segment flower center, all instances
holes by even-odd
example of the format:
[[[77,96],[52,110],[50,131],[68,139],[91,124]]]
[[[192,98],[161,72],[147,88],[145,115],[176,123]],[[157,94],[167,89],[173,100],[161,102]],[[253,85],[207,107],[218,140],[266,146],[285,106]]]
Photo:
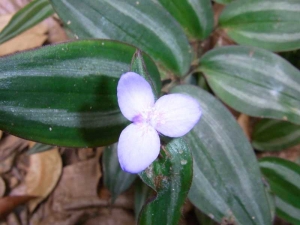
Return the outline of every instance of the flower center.
[[[133,118],[132,122],[136,124],[141,123],[145,123],[154,127],[155,127],[156,124],[160,124],[163,123],[163,115],[153,108],[149,108],[149,109],[143,111],[139,114]]]

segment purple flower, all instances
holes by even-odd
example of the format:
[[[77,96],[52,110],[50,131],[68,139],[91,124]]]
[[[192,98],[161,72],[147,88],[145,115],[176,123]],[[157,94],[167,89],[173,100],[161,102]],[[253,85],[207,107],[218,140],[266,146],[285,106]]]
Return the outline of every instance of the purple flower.
[[[122,115],[132,122],[123,130],[119,138],[118,147],[118,156],[120,164],[123,170],[132,173],[139,173],[148,167],[157,157],[160,151],[160,142],[159,133],[169,137],[179,137],[184,135],[190,131],[198,121],[201,115],[200,107],[197,101],[188,95],[182,94],[171,94],[163,96],[155,102],[154,96],[150,85],[143,77],[136,73],[132,72],[127,72],[121,76],[117,88],[118,102]]]

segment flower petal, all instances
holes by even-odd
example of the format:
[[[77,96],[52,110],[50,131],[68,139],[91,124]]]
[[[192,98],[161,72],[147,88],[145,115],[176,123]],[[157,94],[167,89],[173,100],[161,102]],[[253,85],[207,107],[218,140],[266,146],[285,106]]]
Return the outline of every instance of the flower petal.
[[[153,107],[154,103],[154,96],[150,85],[143,77],[136,73],[132,72],[128,72],[124,74],[120,78],[117,89],[118,102],[120,109],[122,113],[128,120],[132,121],[134,117],[139,115],[142,111],[147,110],[152,107]]]
[[[131,173],[138,173],[142,171],[148,167],[157,157],[159,153],[160,149],[160,140],[157,132],[154,128],[147,124],[138,123],[140,124],[131,124],[124,129],[121,134],[119,139],[118,146],[118,156],[121,167],[124,171]]]
[[[200,119],[201,113],[200,106],[198,102],[193,98],[187,95],[183,94],[170,94],[159,98],[154,107],[155,116],[153,118],[151,122],[152,126],[159,132],[166,136],[173,137],[179,137],[184,135],[190,131],[198,121]]]

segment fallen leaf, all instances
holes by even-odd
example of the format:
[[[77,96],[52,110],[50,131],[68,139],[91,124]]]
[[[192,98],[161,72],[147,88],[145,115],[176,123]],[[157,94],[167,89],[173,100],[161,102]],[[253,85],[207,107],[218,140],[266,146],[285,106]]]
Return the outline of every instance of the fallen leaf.
[[[65,31],[62,27],[62,25],[57,21],[60,19],[57,19],[53,16],[52,16],[43,21],[42,23],[44,23],[47,25],[48,29],[48,37],[47,41],[50,43],[55,43],[64,42],[68,40],[70,40],[69,39]]]
[[[45,34],[48,30],[48,26],[44,23],[40,23],[26,31],[6,42],[0,45],[0,56],[17,52],[41,46],[47,39],[47,35]],[[6,14],[8,15],[4,15],[0,16],[0,31],[5,27],[11,18],[12,18],[13,14]]]
[[[124,225],[132,225],[136,224],[134,217],[132,214],[122,209],[118,209],[114,208],[116,209],[105,209],[101,210],[101,214],[98,216],[90,219],[85,222],[84,225],[98,225],[99,223],[99,221],[101,221],[101,225],[119,225],[117,224]]]
[[[250,117],[248,115],[244,114],[240,114],[240,115],[237,120],[238,123],[241,127],[244,132],[244,133],[248,139],[249,140],[251,140],[251,132],[252,134],[251,130],[252,130],[250,122]]]
[[[8,215],[11,212],[18,206],[26,203],[30,200],[36,197],[34,196],[9,196],[1,198],[0,199],[0,217],[1,219]]]
[[[18,152],[20,152],[25,149],[28,145],[28,141],[11,135],[8,135],[8,136],[1,140],[0,143],[0,174],[6,173],[7,172],[11,169],[14,159]]]
[[[29,209],[31,213],[40,202],[44,200],[52,191],[56,185],[61,175],[62,169],[62,160],[57,148],[43,152],[30,155],[30,166],[27,173],[25,179],[26,195],[40,196],[39,197],[29,202]]]
[[[76,209],[95,205],[96,204],[100,204],[104,205],[105,203],[98,198],[97,192],[97,188],[101,174],[99,162],[99,156],[88,160],[79,162],[68,166],[64,167],[62,176],[53,194],[53,208],[60,211],[71,209]]]
[[[5,194],[6,186],[4,181],[2,177],[0,177],[0,197],[1,197]]]
[[[10,171],[13,165],[15,158],[17,154],[16,153],[18,152],[12,152],[8,157],[0,162],[0,174],[2,174],[6,173]]]

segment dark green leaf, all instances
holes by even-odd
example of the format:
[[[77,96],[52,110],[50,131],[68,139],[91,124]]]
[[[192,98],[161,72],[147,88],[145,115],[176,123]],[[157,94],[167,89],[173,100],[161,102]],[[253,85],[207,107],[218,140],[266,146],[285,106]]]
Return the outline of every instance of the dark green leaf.
[[[270,157],[265,157],[260,160],[260,164],[261,170],[269,185],[271,191],[275,194],[276,214],[286,220],[294,224],[300,224],[300,166],[292,162],[280,158]]]
[[[286,51],[300,48],[300,1],[298,0],[251,0],[239,0],[232,3],[225,8],[220,17],[220,24],[226,31],[229,36],[238,43],[253,46],[264,48],[273,51]]]
[[[281,150],[300,144],[300,126],[288,122],[268,119],[263,119],[255,125],[252,137],[252,144],[256,150],[270,151],[277,151]]]
[[[102,161],[103,169],[103,178],[104,186],[108,188],[112,196],[112,202],[116,201],[115,200],[118,196],[129,188],[136,178],[138,176],[128,173],[124,172],[121,168],[119,164],[117,153],[117,144],[115,144],[105,148],[103,155]]]
[[[273,118],[286,120],[300,125],[300,71],[298,70],[285,60],[277,55],[268,51],[251,47],[233,46],[214,49],[205,54],[201,59],[201,63],[200,70],[206,74],[209,85],[218,96],[226,103],[235,109],[239,111],[252,116]]]
[[[128,122],[120,113],[117,101],[117,85],[120,75],[130,70],[131,61],[136,49],[131,46],[119,42],[104,40],[86,40],[50,46],[5,57],[0,59],[0,128],[23,138],[53,145],[78,147],[93,146],[101,146],[113,143],[117,140],[121,131]],[[149,57],[144,54],[144,60],[150,75],[158,77],[153,80],[159,80],[159,74],[156,67]]]
[[[52,7],[48,0],[34,0],[28,4],[14,15],[6,27],[1,31],[0,36],[0,44],[11,39],[12,38],[20,34],[24,31],[32,27],[45,19],[53,14],[54,12]]]
[[[33,154],[42,152],[53,149],[54,148],[55,148],[54,146],[42,144],[41,143],[37,143],[26,153],[29,154]]]
[[[204,39],[208,37],[213,30],[214,22],[212,7],[210,0],[171,0],[173,1],[167,0],[157,0],[162,4],[165,9],[169,11],[172,16],[178,21],[185,30],[188,35],[192,38],[200,39]]]
[[[188,71],[191,61],[192,54],[189,44],[184,32],[171,15],[157,3],[147,0],[131,0],[127,1],[111,0],[56,0],[50,0],[59,16],[78,38],[99,38],[112,39],[129,43],[136,46],[150,55],[160,65],[177,73],[183,75]]]
[[[170,141],[167,145],[163,146],[159,158],[147,169],[139,174],[142,180],[150,187],[157,192],[156,198],[144,206],[139,217],[139,224],[146,225],[162,224],[167,225],[173,225],[178,224],[181,214],[181,208],[185,200],[191,184],[192,176],[192,156],[186,144],[181,137]]]
[[[143,205],[145,204],[147,200],[153,192],[154,191],[150,188],[139,179],[138,179],[134,186],[135,188],[134,195],[134,200],[135,206],[134,204],[135,214],[136,220],[138,220],[139,215],[141,210],[142,210]]]
[[[134,55],[132,59],[131,66],[131,71],[135,72],[139,74],[145,78],[149,83],[152,89],[156,99],[157,98],[160,96],[161,85],[160,78],[159,76],[151,76],[148,72],[145,63],[143,59],[143,55],[141,51],[139,50],[137,50]]]
[[[275,197],[276,207],[276,214],[281,218],[293,224],[294,225],[300,225],[300,209],[296,207],[295,207],[288,203],[277,197]]]
[[[226,108],[217,100],[211,95],[197,87],[186,85],[182,85],[174,88],[172,92],[182,93],[187,94],[195,98],[201,106],[203,115],[198,123],[191,132],[187,134],[185,138],[192,150],[194,162],[193,173],[193,182],[189,194],[189,198],[194,205],[202,211],[218,222],[220,222],[226,218],[229,221],[233,221],[237,224],[243,225],[247,224],[258,225],[271,225],[271,217],[268,202],[261,179],[261,176],[256,158],[250,144],[234,118]]]

